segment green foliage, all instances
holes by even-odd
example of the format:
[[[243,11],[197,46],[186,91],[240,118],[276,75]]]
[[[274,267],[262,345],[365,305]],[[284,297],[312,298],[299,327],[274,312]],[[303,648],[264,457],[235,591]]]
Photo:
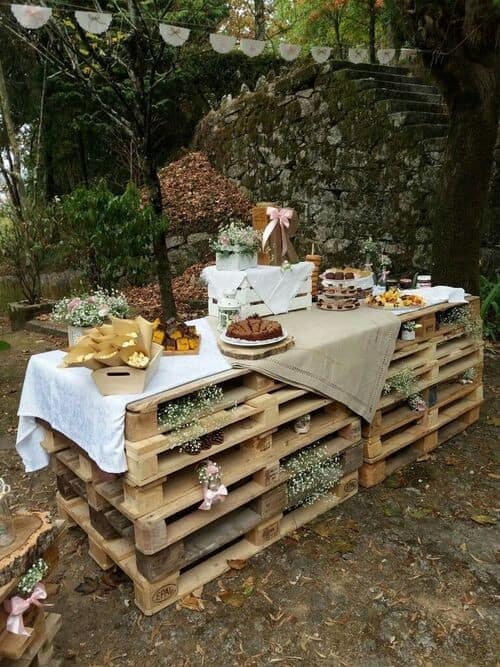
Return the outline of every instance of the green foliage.
[[[500,276],[497,272],[496,281],[490,280],[482,275],[480,279],[480,290],[481,306],[480,313],[483,324],[483,333],[485,337],[495,341],[498,340],[500,333]]]
[[[28,200],[25,204],[24,216],[21,220],[14,210],[6,206],[3,211],[10,222],[0,226],[0,260],[18,280],[25,299],[31,304],[38,303],[41,298],[41,285],[40,276],[45,257],[57,244],[57,223],[56,208],[52,206],[45,206]]]
[[[481,319],[475,316],[468,305],[459,305],[437,314],[437,320],[439,325],[450,325],[458,327],[463,327],[465,334],[479,340],[482,338],[483,329]]]
[[[150,206],[142,206],[138,190],[135,186],[129,185],[121,195],[114,195],[103,181],[88,189],[81,187],[63,199],[62,206],[64,222],[63,239],[72,255],[78,259],[78,265],[92,288],[102,287],[108,290],[118,286],[125,277],[130,284],[142,284],[151,278],[152,251],[151,247],[153,235],[165,226],[165,219],[156,217]]]
[[[0,352],[9,350],[11,346],[10,345],[8,342],[1,340],[0,341]]]

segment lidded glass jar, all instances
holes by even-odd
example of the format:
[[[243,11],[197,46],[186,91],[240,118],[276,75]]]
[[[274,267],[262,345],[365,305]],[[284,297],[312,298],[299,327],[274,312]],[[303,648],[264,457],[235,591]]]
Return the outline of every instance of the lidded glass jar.
[[[8,495],[10,492],[10,486],[5,483],[3,479],[0,478],[0,549],[13,543],[15,537],[14,530],[12,513],[11,512],[8,501]]]
[[[223,297],[219,302],[218,307],[218,330],[224,332],[231,323],[241,318],[241,306],[237,299],[235,290],[224,290]]]

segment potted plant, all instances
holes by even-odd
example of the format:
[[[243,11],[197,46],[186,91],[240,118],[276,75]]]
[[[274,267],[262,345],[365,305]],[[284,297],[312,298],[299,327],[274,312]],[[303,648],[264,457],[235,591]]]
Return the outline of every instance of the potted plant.
[[[216,265],[218,270],[225,271],[239,271],[257,266],[257,253],[261,246],[262,238],[260,233],[244,223],[236,220],[237,221],[231,221],[228,225],[221,227],[216,240],[211,242],[211,248],[216,252]]]
[[[415,321],[411,320],[412,321],[403,322],[401,326],[401,339],[408,341],[415,340],[416,336],[416,329],[423,327],[421,324],[417,324]]]
[[[52,316],[55,321],[66,324],[68,328],[68,341],[70,346],[75,345],[80,337],[84,335],[88,329],[102,325],[109,316],[124,318],[129,314],[129,307],[125,297],[122,293],[114,290],[108,291],[99,288],[90,295],[69,297],[65,297],[56,303],[52,311]]]

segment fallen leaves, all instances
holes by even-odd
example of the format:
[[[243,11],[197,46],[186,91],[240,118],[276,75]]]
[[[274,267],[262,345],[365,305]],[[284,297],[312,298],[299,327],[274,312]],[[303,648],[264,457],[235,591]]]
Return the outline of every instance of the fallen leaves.
[[[230,560],[226,560],[229,567],[233,570],[240,570],[244,569],[247,565],[247,560],[241,559],[234,559]]]
[[[476,523],[480,524],[481,525],[494,525],[498,522],[496,518],[489,515],[483,514],[475,514],[477,515],[472,515],[470,518]]]
[[[177,610],[184,609],[188,609],[186,610],[201,612],[205,610],[205,606],[202,597],[203,590],[203,586],[197,589],[196,589],[190,594],[184,597],[177,603],[176,608]]]

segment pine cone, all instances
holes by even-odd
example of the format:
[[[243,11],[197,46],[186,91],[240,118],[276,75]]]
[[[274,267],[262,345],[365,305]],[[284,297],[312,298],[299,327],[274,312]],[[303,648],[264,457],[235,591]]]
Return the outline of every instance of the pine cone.
[[[199,454],[202,448],[202,442],[199,440],[193,440],[188,442],[187,442],[182,445],[182,450],[183,452],[191,455],[195,455]]]

